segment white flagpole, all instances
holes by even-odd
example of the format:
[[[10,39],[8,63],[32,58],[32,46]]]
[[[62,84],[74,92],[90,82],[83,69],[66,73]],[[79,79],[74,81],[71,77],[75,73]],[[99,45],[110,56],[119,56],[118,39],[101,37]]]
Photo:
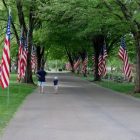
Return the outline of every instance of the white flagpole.
[[[10,89],[9,89],[9,86],[10,86],[10,80],[9,80],[9,85],[7,90],[7,107],[9,105],[9,101],[10,101]],[[9,7],[9,15],[8,16],[11,16],[11,8]],[[9,65],[9,72],[10,72],[10,65]],[[9,17],[8,17],[9,18]],[[11,60],[10,61],[11,61]],[[11,63],[11,62],[10,62]]]
[[[27,48],[27,50],[29,45],[28,41],[29,29],[28,27],[26,38]],[[26,75],[25,79],[26,77],[26,80],[25,80],[27,84],[27,66],[26,65],[25,77]],[[28,53],[27,55],[27,59],[28,59]],[[26,61],[27,61],[28,60],[26,60]],[[27,65],[28,65],[28,64],[27,63]]]
[[[9,105],[10,97],[9,87],[8,85],[7,94],[7,107]]]

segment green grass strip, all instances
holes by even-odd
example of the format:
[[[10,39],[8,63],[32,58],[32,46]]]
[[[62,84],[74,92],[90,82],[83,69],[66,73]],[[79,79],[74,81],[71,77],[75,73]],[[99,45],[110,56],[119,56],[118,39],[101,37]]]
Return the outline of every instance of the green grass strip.
[[[134,89],[134,84],[130,83],[119,83],[112,81],[103,80],[99,82],[93,82],[103,87],[111,89],[115,91],[127,94],[132,94]]]

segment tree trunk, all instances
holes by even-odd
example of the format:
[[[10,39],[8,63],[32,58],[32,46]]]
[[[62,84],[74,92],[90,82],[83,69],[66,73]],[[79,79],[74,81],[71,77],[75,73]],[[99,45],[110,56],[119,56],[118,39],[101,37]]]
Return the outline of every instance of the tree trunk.
[[[40,70],[41,67],[44,67],[43,59],[45,48],[40,46],[37,46],[37,61],[38,65],[37,66],[37,70]]]
[[[86,50],[82,50],[84,51],[80,52],[80,55],[82,59],[82,70],[81,71],[84,77],[87,77],[87,68],[83,68],[83,64],[87,56],[87,54]]]
[[[95,64],[94,68],[95,66],[94,77],[94,81],[100,81],[101,79],[100,75],[98,73],[98,60],[101,49],[103,47],[104,43],[104,39],[105,39],[104,35],[97,35],[93,37],[92,40],[93,46],[95,53]]]
[[[71,55],[69,57],[69,61],[71,65],[72,70],[70,71],[74,73],[75,72],[74,67],[74,62]]]
[[[65,47],[66,53],[68,57],[69,61],[71,65],[72,70],[70,70],[74,73],[75,72],[74,67],[74,61],[73,61],[71,53],[69,52],[66,46]]]
[[[136,73],[135,86],[135,93],[140,93],[140,33],[136,35],[134,35],[136,43]]]
[[[45,68],[45,63],[46,63],[44,55],[43,55],[41,63],[43,68]]]
[[[33,8],[31,3],[30,7],[29,18],[29,23],[28,38],[28,49],[27,64],[26,73],[25,78],[25,82],[28,83],[33,83],[32,75],[31,60],[31,51],[32,47],[33,43],[32,45],[33,35],[33,27],[34,29],[33,24]]]
[[[28,52],[27,61],[27,65],[25,77],[25,81],[23,82],[28,83],[33,83],[32,74],[31,61],[31,55],[32,41],[32,32],[34,31],[30,30],[29,32],[28,43]]]
[[[16,4],[18,12],[18,17],[21,29],[23,26],[23,30],[26,34],[27,33],[27,29],[24,16],[23,10],[22,6],[23,6],[21,1],[20,0],[16,0]]]

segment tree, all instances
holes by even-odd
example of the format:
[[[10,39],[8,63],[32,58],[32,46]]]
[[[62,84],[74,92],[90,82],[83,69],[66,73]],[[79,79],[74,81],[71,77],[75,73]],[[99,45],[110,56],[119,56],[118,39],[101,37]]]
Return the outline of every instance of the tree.
[[[98,58],[100,51],[103,46],[105,40],[107,47],[108,54],[117,46],[120,41],[120,37],[124,35],[132,34],[135,40],[137,56],[137,67],[136,86],[135,91],[140,93],[140,44],[140,32],[139,34],[140,28],[140,19],[139,21],[140,14],[138,13],[140,5],[138,0],[134,1],[125,0],[127,1],[115,0],[116,1],[111,0],[107,1],[108,0],[86,0],[88,1],[82,0],[61,0],[63,1],[55,0],[40,0],[42,1],[36,0],[28,0],[22,1],[16,0],[20,26],[24,27],[25,32],[27,32],[29,27],[29,51],[28,62],[30,62],[30,54],[33,38],[33,34],[35,38],[37,31],[44,31],[43,36],[40,34],[39,38],[35,39],[35,45],[39,47],[38,49],[45,50],[47,45],[49,51],[49,46],[60,46],[64,47],[68,56],[69,60],[73,66],[74,59],[78,55],[81,50],[80,48],[86,48],[87,52],[91,54],[91,48],[89,48],[90,44],[94,49],[96,70],[95,73],[95,80],[99,80],[102,78],[98,74]],[[43,50],[43,54],[41,51],[39,56],[42,60],[45,52]],[[28,64],[28,73],[32,73],[30,67]],[[31,77],[29,74],[29,80]]]
[[[102,4],[100,7],[100,3],[97,1],[88,1],[80,0],[70,1],[66,0],[61,2],[56,0],[51,3],[48,2],[47,4],[43,3],[41,7],[39,8],[41,12],[41,14],[40,14],[43,19],[47,21],[48,30],[51,41],[57,41],[60,45],[60,43],[64,45],[69,58],[69,60],[73,68],[73,60],[70,53],[68,47],[67,49],[68,43],[70,47],[71,46],[76,43],[76,46],[80,46],[84,44],[86,45],[84,46],[90,46],[88,45],[91,40],[96,56],[95,67],[96,65],[95,74],[95,80],[100,80],[100,76],[98,74],[98,62],[99,52],[103,46],[105,38],[106,40],[111,37],[108,35],[112,33],[109,29],[112,23],[117,22],[113,18],[111,24],[109,21],[107,26],[106,24],[107,16],[104,15],[104,10]],[[111,49],[116,40],[116,36],[114,38],[110,44],[109,48]],[[102,38],[100,42],[100,36],[104,36],[104,40]],[[98,44],[96,43],[99,42]]]
[[[140,19],[139,21],[140,14],[138,13],[140,6],[140,4],[138,0],[134,1],[123,1],[119,0],[111,1],[108,2],[104,0],[104,3],[109,11],[110,12],[118,17],[118,20],[122,22],[124,22],[128,25],[125,27],[129,27],[129,30],[127,30],[127,33],[129,33],[133,34],[134,40],[135,38],[136,54],[136,73],[135,88],[135,92],[140,92]],[[113,9],[112,8],[112,4],[115,5],[115,10]]]

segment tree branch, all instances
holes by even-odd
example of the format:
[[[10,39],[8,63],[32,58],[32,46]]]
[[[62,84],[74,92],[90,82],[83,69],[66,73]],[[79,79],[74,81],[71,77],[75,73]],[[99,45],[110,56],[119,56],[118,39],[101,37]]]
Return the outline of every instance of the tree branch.
[[[126,4],[121,3],[123,2],[119,0],[115,0],[117,1],[115,3],[120,7],[123,14],[126,20],[129,21],[132,19],[132,15],[125,5]]]
[[[19,40],[19,36],[18,35],[17,30],[11,17],[11,22],[12,26],[16,39],[18,46],[20,44]],[[6,0],[2,0],[3,4],[5,7],[7,11],[7,14],[9,12],[8,9],[7,5],[5,1]]]
[[[127,21],[132,21],[133,20],[133,23],[137,26],[140,31],[140,25],[135,19],[134,21],[133,18],[132,13],[129,11],[125,5],[126,4],[123,4],[121,0],[116,0],[116,4],[119,5],[124,16]]]
[[[104,0],[103,2],[107,9],[110,11],[117,17],[121,20],[123,20],[123,16],[122,18],[119,14],[113,12],[113,10],[111,6]]]
[[[21,27],[23,27],[23,29],[25,32],[26,33],[27,33],[27,29],[24,17],[24,14],[22,8],[21,0],[16,0],[16,4],[18,12],[19,22]]]

